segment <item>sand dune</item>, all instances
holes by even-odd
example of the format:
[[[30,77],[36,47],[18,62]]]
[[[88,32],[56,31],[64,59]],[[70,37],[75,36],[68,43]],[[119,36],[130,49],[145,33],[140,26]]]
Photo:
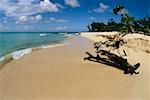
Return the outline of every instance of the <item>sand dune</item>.
[[[139,51],[133,50],[134,46],[129,47],[124,45],[124,48],[128,50],[129,55],[128,58],[130,63],[133,64],[140,62],[142,66],[138,69],[140,74],[129,76],[131,75],[124,75],[122,71],[110,66],[105,65],[98,63],[88,61],[84,61],[83,58],[86,57],[85,51],[90,51],[88,52],[94,53],[93,44],[93,40],[98,41],[105,38],[92,33],[82,33],[81,36],[78,36],[70,40],[70,44],[63,46],[38,50],[21,58],[17,60],[13,60],[4,66],[0,71],[0,100],[146,100],[150,99],[149,96],[149,85],[150,75],[149,77],[150,66],[149,61],[150,57],[148,53],[142,50],[137,50]],[[141,42],[140,46],[147,47],[147,42]],[[128,40],[132,45],[135,41]]]

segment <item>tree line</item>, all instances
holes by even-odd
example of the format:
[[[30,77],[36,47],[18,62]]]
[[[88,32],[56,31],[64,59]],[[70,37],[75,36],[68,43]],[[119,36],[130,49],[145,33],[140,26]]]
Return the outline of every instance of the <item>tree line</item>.
[[[124,6],[118,6],[114,8],[113,11],[114,14],[121,16],[121,18],[120,22],[116,22],[112,19],[114,18],[108,20],[108,22],[107,23],[101,22],[93,22],[86,27],[88,28],[90,32],[98,32],[109,31],[107,32],[112,31],[117,31],[130,33],[137,32],[142,32],[146,34],[150,35],[150,17],[148,16],[147,16],[142,19],[136,19],[128,14],[125,9]]]

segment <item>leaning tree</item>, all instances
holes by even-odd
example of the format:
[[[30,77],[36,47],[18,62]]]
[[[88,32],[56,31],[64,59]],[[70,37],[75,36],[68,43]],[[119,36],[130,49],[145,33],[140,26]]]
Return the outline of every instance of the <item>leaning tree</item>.
[[[124,74],[138,74],[140,73],[135,71],[140,67],[140,63],[138,63],[134,65],[129,64],[129,63],[126,58],[122,57],[125,56],[127,56],[127,54],[124,49],[123,51],[124,55],[122,55],[119,51],[120,46],[121,46],[126,43],[127,43],[122,37],[129,33],[133,33],[134,31],[133,26],[134,18],[129,16],[127,12],[125,10],[123,6],[118,6],[113,9],[114,14],[123,16],[122,17],[121,22],[123,25],[121,29],[122,29],[122,33],[121,31],[120,33],[115,35],[114,37],[110,36],[104,36],[108,39],[106,41],[102,41],[94,43],[94,47],[96,50],[96,56],[91,54],[88,52],[85,53],[89,56],[87,57],[85,57],[84,60],[87,60],[102,63],[120,69],[124,71]],[[90,26],[94,27],[93,26],[97,28],[95,29],[99,29],[99,24],[95,24],[95,23]],[[111,51],[116,50],[118,51],[118,54],[116,54],[113,52]],[[109,26],[111,26],[112,20],[110,24],[109,22]],[[90,28],[89,26],[88,28]]]
[[[115,6],[117,7],[113,8],[113,13],[117,15],[121,15],[122,19],[121,17],[121,22],[123,25],[121,29],[121,31],[129,33],[129,32],[132,33],[134,32],[133,26],[134,20],[134,18],[130,16],[129,15],[127,11],[125,10],[124,6]]]

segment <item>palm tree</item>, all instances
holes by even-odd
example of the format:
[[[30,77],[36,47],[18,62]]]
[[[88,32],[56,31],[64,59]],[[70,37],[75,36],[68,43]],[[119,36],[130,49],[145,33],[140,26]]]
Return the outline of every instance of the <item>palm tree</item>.
[[[103,22],[99,23],[100,22],[91,22],[93,23],[89,25],[86,27],[90,30],[88,31],[96,32],[101,31],[105,31],[105,26],[106,26]]]
[[[116,31],[120,28],[117,27],[117,23],[114,21],[115,20],[111,18],[110,20],[109,18],[106,26],[106,29],[109,31]]]
[[[90,32],[92,32],[91,25],[88,25],[87,27]]]
[[[140,29],[146,33],[150,33],[150,17],[148,16],[142,19],[136,21],[138,22],[140,27],[142,28]]]
[[[133,33],[134,31],[133,26],[134,18],[129,16],[127,12],[125,11],[124,6],[118,6],[114,8],[113,11],[114,14],[119,15],[119,13],[122,17],[121,22],[124,24],[123,29],[124,29],[128,32],[129,32]]]
[[[113,9],[113,13],[117,15],[118,15],[118,11],[119,13],[123,8],[124,10],[124,6],[117,6]]]

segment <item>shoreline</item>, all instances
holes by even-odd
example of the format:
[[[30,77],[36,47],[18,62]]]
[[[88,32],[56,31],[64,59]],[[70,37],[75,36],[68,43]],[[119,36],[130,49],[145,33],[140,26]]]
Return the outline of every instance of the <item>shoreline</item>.
[[[0,61],[2,61],[3,60],[5,56],[9,55],[14,52],[20,51],[23,50],[28,49],[32,48],[30,49],[35,49],[44,48],[51,47],[51,45],[53,45],[62,44],[70,38],[76,36],[80,34],[76,32],[77,33],[73,32],[59,32],[61,33],[56,32],[52,32],[52,33],[49,34],[58,34],[64,36],[62,37],[66,37],[67,38],[63,40],[58,42],[58,40],[56,43],[52,43],[48,44],[50,43],[44,44],[42,44],[34,46],[30,45],[30,46],[19,48],[21,47],[16,47],[19,49],[15,49],[12,51],[4,54],[0,57]],[[34,32],[38,35],[39,34],[40,35],[40,33],[43,34],[40,32],[36,33],[38,32]],[[46,32],[45,32],[46,34],[48,33]],[[42,36],[40,36],[40,37],[44,37]]]
[[[39,46],[26,48],[14,51],[5,55],[1,57],[0,58],[0,69],[1,69],[8,63],[13,60],[15,60],[19,59],[24,56],[30,54],[35,51],[43,49],[52,48],[58,47],[61,46],[68,45],[70,40],[73,38],[74,38],[80,34],[76,33],[75,35],[69,34],[63,34],[67,36],[67,38],[59,43],[55,43],[47,45],[41,45]]]
[[[11,52],[11,53],[5,55],[0,58],[0,69],[6,64],[13,60],[18,59],[24,56],[25,55],[26,55],[38,50],[50,48],[61,46],[63,46],[69,44],[70,41],[68,41],[72,38],[74,38],[78,36],[82,36],[83,37],[92,40],[90,41],[99,42],[97,41],[102,40],[104,39],[99,36],[113,36],[119,33],[120,32],[82,32],[78,33],[75,33],[79,35],[75,36],[73,36],[73,37],[67,34],[64,35],[68,35],[68,39],[67,37],[64,41],[62,41],[59,43],[55,43],[47,45],[43,45],[35,47],[30,48],[26,48]],[[133,39],[131,38],[143,39],[140,37],[144,37],[144,38],[146,42],[147,40],[150,41],[150,38],[149,40],[148,36],[143,35],[141,36],[137,36],[137,38],[135,33],[135,36],[132,36],[134,34],[129,34],[131,35],[130,37],[126,38],[125,36],[125,39]],[[23,51],[22,53],[25,53],[20,57],[17,58],[13,57],[13,55],[14,53],[21,52],[19,51]],[[23,52],[27,50],[31,51],[26,53]],[[149,54],[150,52],[150,50],[144,50],[147,51]],[[127,45],[127,47],[132,48],[132,47]],[[147,39],[145,39],[146,36]]]
[[[52,48],[53,48],[66,45],[70,43],[65,42],[61,42],[63,43],[53,44],[42,46],[30,48],[27,48],[15,51],[5,55],[6,56],[2,56],[0,59],[0,70],[3,66],[4,68],[4,64],[5,65],[11,61],[13,60],[17,60],[26,55],[30,54],[35,51],[43,49]],[[18,54],[19,52],[20,54],[21,55]]]

